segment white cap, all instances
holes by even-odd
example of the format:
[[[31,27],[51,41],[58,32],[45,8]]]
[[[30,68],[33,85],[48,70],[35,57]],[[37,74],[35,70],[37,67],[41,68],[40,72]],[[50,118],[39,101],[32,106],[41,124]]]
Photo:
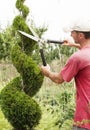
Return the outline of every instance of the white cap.
[[[72,23],[72,25],[65,27],[62,29],[66,32],[76,31],[85,32],[90,32],[90,19],[84,18],[86,19],[78,19]]]

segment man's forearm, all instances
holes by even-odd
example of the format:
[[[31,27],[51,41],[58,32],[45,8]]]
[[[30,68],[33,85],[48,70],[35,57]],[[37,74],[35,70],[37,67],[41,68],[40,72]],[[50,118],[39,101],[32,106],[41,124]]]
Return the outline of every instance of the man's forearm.
[[[45,76],[49,78],[54,82],[59,84],[63,82],[64,82],[62,75],[59,73],[52,72],[50,69],[50,67],[47,63],[47,66],[41,66],[41,71]]]
[[[51,72],[49,72],[47,77],[48,77],[54,82],[58,84],[60,84],[64,81],[62,77],[59,73]]]

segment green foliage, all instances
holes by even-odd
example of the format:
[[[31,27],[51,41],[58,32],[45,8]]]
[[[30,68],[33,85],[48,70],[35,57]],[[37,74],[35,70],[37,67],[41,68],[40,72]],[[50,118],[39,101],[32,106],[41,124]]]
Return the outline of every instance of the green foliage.
[[[26,37],[21,35],[18,35],[18,30],[24,31],[30,34],[31,34],[31,32],[28,26],[25,22],[26,22],[26,18],[29,12],[28,8],[25,6],[23,4],[25,0],[17,0],[16,5],[17,9],[20,11],[20,15],[16,16],[13,22],[13,27],[14,31],[13,32],[13,36],[17,37],[11,53],[12,61],[18,72],[19,72],[20,76],[16,78],[6,85],[2,90],[0,95],[1,103],[1,107],[4,114],[7,119],[12,126],[17,130],[35,130],[33,129],[40,130],[57,130],[61,129],[70,130],[71,128],[70,122],[72,121],[74,109],[74,102],[72,102],[72,98],[73,96],[70,90],[65,91],[64,87],[64,91],[58,90],[56,91],[58,92],[62,92],[55,95],[53,92],[53,96],[49,96],[51,95],[50,90],[45,92],[44,95],[38,95],[43,82],[43,75],[41,74],[39,66],[32,60],[34,59],[32,55],[35,52],[35,47],[38,49],[38,46],[33,41]],[[50,60],[57,59],[59,58],[59,51],[55,48],[50,48],[48,47],[47,53],[47,57],[50,57],[48,56],[51,52]],[[43,29],[41,29],[39,35],[41,38],[41,32],[43,32]],[[66,50],[64,55],[69,55]],[[64,53],[63,49],[60,48],[60,51]],[[41,109],[43,113],[42,119],[41,116]],[[37,50],[36,52],[38,52],[36,56],[40,53]],[[1,42],[3,43],[2,40],[1,38]],[[35,96],[35,97],[31,98],[33,97],[31,96]],[[37,92],[36,96],[35,95]],[[40,120],[40,125],[39,123]],[[68,123],[68,128],[67,126]]]
[[[39,90],[40,89],[43,82],[43,76],[41,73],[39,66],[32,60],[31,55],[35,45],[35,42],[26,37],[21,35],[19,36],[17,32],[19,30],[24,31],[28,33],[32,33],[31,32],[28,26],[25,22],[28,12],[29,14],[29,9],[25,6],[23,4],[25,0],[17,0],[16,5],[20,12],[20,15],[16,16],[13,22],[13,26],[14,32],[13,30],[13,35],[17,37],[17,39],[15,42],[15,44],[12,49],[11,54],[12,61],[13,63],[20,75],[20,77],[18,77],[13,80],[9,83],[2,89],[0,97],[1,97],[1,107],[4,114],[7,119],[16,130],[33,130],[36,125],[38,124],[41,117],[41,111],[39,106],[37,102],[32,98]]]
[[[39,90],[42,84],[43,80],[43,75],[41,73],[40,69],[37,65],[32,59],[32,58],[28,56],[24,53],[23,53],[21,49],[17,44],[12,50],[11,56],[12,54],[12,60],[14,65],[17,69],[17,71],[21,74],[23,81],[23,86],[24,86],[23,88],[26,93],[27,94],[31,96],[35,95]]]
[[[43,49],[44,47],[44,49],[46,61],[49,63],[51,63],[51,61],[58,59],[60,60],[62,56],[63,58],[64,56],[64,59],[68,57],[76,51],[76,49],[75,48],[67,47],[66,45],[66,47],[62,45],[59,45],[58,43],[58,45],[50,43],[49,45],[45,44],[44,45]],[[65,62],[67,61],[65,60],[64,60]]]
[[[22,48],[25,53],[30,56],[31,55],[33,50],[36,43],[30,39],[24,36],[20,35],[21,37],[19,43],[18,43]],[[13,21],[13,26],[15,30],[15,33],[19,31],[18,30],[24,31],[29,34],[31,34],[31,32],[28,26],[25,22],[25,19],[21,16],[19,15],[18,17],[17,15]],[[18,34],[19,34],[19,33],[18,32]],[[18,35],[18,37],[19,37],[19,36]],[[26,42],[25,43],[25,41],[26,41]]]
[[[26,95],[22,90],[21,92],[22,85],[21,85],[22,83],[21,78],[16,78],[7,85],[4,88],[1,92],[1,107],[3,112],[5,116],[12,125],[13,126],[18,130],[25,130],[29,129],[32,130],[33,126],[36,126],[39,122],[40,117],[41,119],[41,111],[38,104],[37,104],[35,100],[34,100],[30,97]]]
[[[59,51],[56,45],[54,48],[53,46],[49,45],[48,48],[45,49],[45,53],[47,62],[49,62],[49,63],[55,59],[59,59],[60,58],[59,55]]]
[[[24,18],[26,18],[29,13],[29,8],[27,6],[23,5],[23,4],[25,0],[17,0],[16,3],[16,8],[22,13],[20,15]]]
[[[41,121],[40,119],[40,124],[37,126],[35,130],[72,130],[73,118],[74,113],[75,109],[75,101],[74,99],[75,91],[69,86],[72,86],[72,84],[68,85],[64,84],[60,85],[60,88],[57,88],[59,87],[51,84],[51,87],[50,84],[47,88],[47,86],[43,88],[42,87],[40,92],[39,90],[39,92],[35,97],[37,101],[38,101],[41,106],[43,112],[42,117]],[[63,86],[65,85],[65,87]]]
[[[73,121],[68,119],[66,120],[65,120],[62,126],[63,127],[59,129],[61,130],[72,130],[72,123]]]
[[[42,27],[36,28],[35,29],[36,34],[37,33],[40,38],[41,38],[41,37],[47,30],[47,26],[43,25]]]
[[[54,45],[56,44],[49,45],[51,44],[47,45],[47,43],[45,43],[43,47],[45,58],[48,64],[49,63],[50,63],[54,60],[58,60],[59,58],[59,61],[61,57],[64,57],[64,59],[68,59],[66,58],[68,57],[75,52],[75,49],[74,48],[64,47],[61,45]],[[32,54],[33,59],[37,61],[35,62],[41,62],[41,60],[39,55],[39,51],[36,47],[37,50],[34,51],[36,52]],[[65,62],[66,64],[66,60],[62,60]],[[38,53],[38,58],[37,56]]]
[[[10,60],[10,54],[12,47],[13,46],[16,39],[13,35],[13,31],[12,26],[10,26],[5,29],[7,30],[3,30],[1,34],[0,32],[0,59],[2,59],[6,60],[6,59]]]
[[[23,5],[22,12],[23,17],[26,18],[29,13],[29,8],[27,6]]]
[[[2,112],[0,107],[0,130],[12,130],[12,126],[10,124],[7,120],[7,118],[6,120],[3,113]]]
[[[2,36],[0,33],[0,59],[5,58],[5,50],[3,41]]]
[[[33,129],[36,130],[72,130],[73,119],[73,115],[75,110],[75,88],[73,86],[73,80],[72,82],[67,84],[65,83],[61,85],[57,85],[55,84],[47,78],[46,77],[40,90],[33,98],[39,105],[42,112],[42,117],[39,122],[39,124]],[[11,88],[9,87],[10,89],[8,89],[7,87],[7,91],[11,91],[10,90],[14,91],[13,94],[16,90],[16,93],[18,89],[19,92],[23,91],[22,82],[23,81],[21,77],[18,77],[14,79],[15,80],[10,82],[13,83]],[[11,130],[12,127],[10,125],[3,116],[0,116],[0,122],[1,122],[0,126],[0,130],[7,129],[7,130]],[[6,68],[6,73],[8,73],[8,77],[5,73],[5,79],[11,76],[12,78],[12,73],[14,73],[14,70],[11,69],[12,66],[10,64],[10,67],[6,65],[10,70],[7,70]],[[59,67],[60,69],[60,63],[59,65],[58,62],[54,61],[54,63],[58,70]],[[55,67],[53,66],[52,66],[53,68]],[[12,90],[12,89],[16,89],[14,90]],[[1,71],[1,66],[0,69]],[[3,73],[2,70],[1,72]],[[57,63],[58,65],[57,67]],[[23,112],[22,110],[21,112]],[[4,67],[5,69],[5,66]],[[16,85],[17,84],[19,85]],[[19,102],[18,103],[19,105]]]
[[[26,0],[17,0],[16,3],[16,8],[20,11],[22,11],[23,6],[23,2]]]
[[[24,30],[29,33],[30,31],[26,23],[25,24],[25,20],[22,16],[18,15],[18,17],[17,15],[13,21],[13,26],[15,30],[15,31],[19,29],[23,31]]]
[[[63,46],[60,48],[60,52],[65,55],[68,56],[69,56],[75,52],[76,50],[76,48],[69,47],[65,46],[67,47]]]

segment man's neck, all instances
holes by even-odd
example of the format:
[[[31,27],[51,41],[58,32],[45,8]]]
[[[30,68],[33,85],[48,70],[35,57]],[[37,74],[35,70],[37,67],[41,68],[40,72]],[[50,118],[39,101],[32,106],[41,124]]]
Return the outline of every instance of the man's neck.
[[[86,46],[90,45],[90,39],[88,39],[84,40],[84,41],[80,43],[81,48],[85,47]]]

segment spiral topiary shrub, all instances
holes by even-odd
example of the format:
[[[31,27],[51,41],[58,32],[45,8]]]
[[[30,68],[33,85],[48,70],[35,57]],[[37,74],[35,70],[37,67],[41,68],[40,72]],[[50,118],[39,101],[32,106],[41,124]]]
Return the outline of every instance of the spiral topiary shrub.
[[[23,89],[26,93],[27,94],[31,96],[31,97],[35,95],[40,88],[42,84],[43,78],[43,77],[39,68],[36,64],[32,59],[31,57],[26,55],[26,54],[22,52],[21,48],[17,45],[15,45],[12,50],[11,56],[12,54],[12,60],[14,65],[17,69],[17,71],[21,74],[23,81]]]
[[[41,113],[40,108],[36,101],[31,98],[31,97],[25,94],[26,93],[22,91],[22,79],[19,77],[16,78],[12,81],[2,90],[1,95],[2,98],[1,103],[2,109],[5,116],[12,125],[17,130],[22,130],[33,129],[33,126],[36,126],[38,124],[41,117]]]
[[[11,56],[13,64],[16,68],[20,76],[17,77],[8,83],[2,90],[0,95],[1,101],[1,107],[2,111],[7,119],[11,124],[14,128],[14,130],[33,130],[38,123],[41,118],[41,110],[39,105],[33,98],[34,95],[38,92],[42,85],[43,81],[43,75],[42,75],[39,67],[36,63],[32,58],[32,53],[36,43],[26,37],[20,35],[20,36],[18,35],[18,38],[15,44],[15,47],[14,45],[11,52]],[[31,32],[28,26],[25,21],[28,13],[28,8],[25,6],[23,4],[25,0],[17,0],[16,5],[16,6],[20,12],[20,15],[16,16],[14,20],[13,21],[13,27],[15,31],[14,33],[16,37],[18,33],[18,30],[20,30],[24,31],[28,33],[32,33]]]

